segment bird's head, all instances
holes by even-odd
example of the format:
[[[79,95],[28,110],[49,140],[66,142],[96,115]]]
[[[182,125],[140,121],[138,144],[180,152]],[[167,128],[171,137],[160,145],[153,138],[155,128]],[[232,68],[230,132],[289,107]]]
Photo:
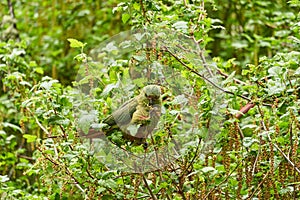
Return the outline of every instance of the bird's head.
[[[158,104],[160,100],[161,92],[160,86],[156,85],[148,85],[146,86],[142,89],[142,93],[145,98],[149,100],[149,102],[151,105],[156,104]]]

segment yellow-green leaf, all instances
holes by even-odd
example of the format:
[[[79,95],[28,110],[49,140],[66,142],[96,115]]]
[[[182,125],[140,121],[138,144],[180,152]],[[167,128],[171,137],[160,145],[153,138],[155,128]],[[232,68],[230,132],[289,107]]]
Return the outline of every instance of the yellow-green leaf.
[[[28,134],[24,134],[23,136],[27,141],[29,143],[36,141],[37,136]]]
[[[130,15],[128,13],[124,13],[123,15],[122,13],[122,20],[124,24],[130,19]]]
[[[85,44],[75,39],[72,38],[68,38],[70,39],[66,39],[70,42],[70,47],[75,48],[80,48],[85,46],[86,44],[85,42]]]

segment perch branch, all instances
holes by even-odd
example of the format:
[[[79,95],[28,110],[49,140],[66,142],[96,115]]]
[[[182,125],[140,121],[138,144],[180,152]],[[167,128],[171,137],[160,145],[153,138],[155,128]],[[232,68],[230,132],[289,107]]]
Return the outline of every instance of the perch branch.
[[[250,102],[253,100],[243,95],[237,94],[236,94],[233,92],[226,90],[215,83],[206,77],[190,67],[185,63],[178,57],[167,48],[169,47],[164,46],[165,51],[167,52],[173,57],[189,71],[195,74],[209,83],[216,88],[223,92],[231,95],[235,95]],[[262,105],[267,106],[273,106],[270,104],[262,103]]]

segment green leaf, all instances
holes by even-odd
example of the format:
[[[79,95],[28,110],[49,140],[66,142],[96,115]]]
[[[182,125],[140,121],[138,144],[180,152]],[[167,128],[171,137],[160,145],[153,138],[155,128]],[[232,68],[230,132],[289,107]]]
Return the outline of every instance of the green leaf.
[[[242,75],[244,76],[248,74],[249,72],[250,74],[250,70],[242,70]]]
[[[28,134],[24,134],[23,136],[27,141],[28,143],[35,142],[37,138],[37,136]]]
[[[132,124],[128,126],[127,129],[130,133],[132,135],[136,135],[137,132],[140,126],[141,125],[139,125]]]
[[[101,96],[105,96],[104,97],[108,95],[112,90],[119,87],[119,83],[118,82],[116,83],[108,84],[104,89],[101,95]]]
[[[295,72],[295,75],[300,75],[300,68],[299,66]]]
[[[5,122],[2,123],[3,127],[9,127],[15,130],[17,130],[21,132],[22,134],[23,132],[23,130],[18,126],[11,123]]]
[[[241,111],[229,108],[228,109],[229,113],[233,115],[241,114],[244,115]]]
[[[66,39],[70,42],[70,47],[75,48],[81,48],[85,46],[86,44],[87,43],[83,43],[75,39],[69,38],[70,39]]]
[[[228,83],[232,82],[233,78],[235,77],[235,73],[237,72],[233,71],[222,83],[222,85],[226,85]]]
[[[36,67],[37,65],[38,64],[34,61],[30,61],[29,66],[32,67]]]
[[[209,172],[216,171],[216,169],[212,167],[205,167],[200,170],[205,173]]]
[[[107,44],[105,48],[102,49],[105,50],[109,52],[115,51],[119,49],[115,46],[114,42],[111,42]]]
[[[248,147],[250,147],[253,143],[257,142],[258,143],[260,142],[256,139],[254,139],[250,137],[245,137],[243,140],[243,146]]]
[[[44,71],[42,67],[37,67],[36,69],[35,67],[35,72],[37,72],[39,74],[43,75],[44,73]]]
[[[47,90],[51,90],[50,89],[54,83],[58,83],[58,80],[51,80],[47,82],[43,82],[40,84],[40,88],[41,87]]]
[[[100,193],[106,191],[106,188],[104,187],[99,187],[98,189],[97,187],[97,192]]]
[[[29,82],[25,81],[20,81],[20,85],[22,85],[26,86],[26,85],[30,87],[32,87],[32,86]]]
[[[138,11],[140,10],[140,4],[136,2],[133,4],[133,8]]]
[[[172,103],[176,105],[180,104],[183,105],[187,103],[188,101],[188,99],[183,95],[179,95],[177,96],[176,96],[172,102]]]
[[[122,14],[122,21],[125,25],[127,23],[131,16],[127,13],[123,13],[125,14]]]
[[[8,181],[9,179],[7,175],[1,176],[0,174],[0,182],[2,183]]]
[[[179,21],[175,23],[172,25],[173,28],[178,29],[187,29],[188,28],[187,24],[189,23],[184,21],[183,21]]]
[[[86,111],[82,112],[79,116],[78,123],[79,128],[85,133],[89,133],[88,132],[90,128],[91,124],[98,120],[98,112],[96,110],[92,110],[88,112]]]
[[[276,66],[269,68],[268,71],[269,74],[276,77],[280,75],[281,73],[282,75],[282,68],[278,66]]]

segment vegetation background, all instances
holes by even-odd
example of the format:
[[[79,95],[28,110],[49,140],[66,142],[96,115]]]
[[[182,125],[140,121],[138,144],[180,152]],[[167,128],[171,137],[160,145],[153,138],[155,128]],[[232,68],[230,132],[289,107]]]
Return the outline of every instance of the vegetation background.
[[[299,14],[300,2],[296,0],[285,1],[281,0],[197,0],[168,0],[164,1],[134,0],[123,2],[118,0],[98,1],[84,0],[20,1],[9,0],[0,2],[0,78],[0,199],[300,199],[300,150],[298,146],[300,137],[300,31]],[[73,59],[80,51],[71,47],[67,39],[72,38],[87,44],[84,49],[85,54],[106,39],[122,31],[150,26],[163,27],[179,31],[197,41],[217,64],[224,89],[233,92],[225,94],[227,107],[223,114],[226,118],[221,132],[218,136],[215,150],[201,156],[197,145],[190,147],[180,159],[163,169],[154,172],[143,174],[124,173],[107,168],[84,148],[75,127],[72,106],[72,86],[81,63]],[[107,83],[99,87],[100,91],[113,82],[115,74],[122,74],[126,69],[125,65],[117,68],[109,68]],[[194,89],[205,95],[206,84],[198,80]],[[198,126],[204,126],[209,120],[209,115],[207,110]],[[103,104],[109,108],[109,98],[103,98]],[[181,66],[182,74],[190,74],[189,70]],[[201,105],[209,107],[209,99]],[[239,111],[245,113],[241,118]],[[241,98],[245,94],[249,99]]]

